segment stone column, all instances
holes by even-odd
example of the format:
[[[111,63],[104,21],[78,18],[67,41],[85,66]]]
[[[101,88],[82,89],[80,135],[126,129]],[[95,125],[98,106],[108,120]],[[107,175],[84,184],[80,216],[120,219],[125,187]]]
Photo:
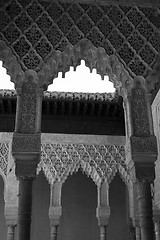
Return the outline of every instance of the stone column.
[[[137,181],[138,202],[139,206],[139,216],[141,232],[141,239],[144,240],[149,240],[154,239],[154,228],[153,224],[152,205],[152,199],[150,182],[148,180],[145,179]]]
[[[19,181],[18,206],[18,240],[29,240],[30,238],[31,215],[32,209],[32,189],[33,181],[36,176],[36,171],[37,165],[40,160],[41,140],[41,136],[40,132],[41,126],[41,108],[42,96],[43,90],[39,87],[38,78],[36,72],[32,70],[27,70],[24,75],[23,81],[17,83],[16,87],[17,93],[17,99],[16,120],[15,131],[13,135],[12,148],[12,153],[14,157],[15,161],[15,170],[16,176]]]
[[[18,211],[17,206],[5,206],[5,215],[7,227],[7,240],[14,240],[15,233],[15,229],[17,225],[17,215]]]
[[[58,231],[59,221],[62,214],[61,197],[61,192],[62,184],[59,182],[57,182],[52,185],[51,186],[51,194],[50,201],[49,214],[51,230],[51,240],[57,240],[58,235]]]
[[[98,188],[98,206],[96,211],[97,219],[98,217],[98,222],[100,229],[100,240],[107,240],[107,230],[108,222],[110,214],[109,200],[108,195],[108,184],[106,182],[102,182],[101,186],[99,187]]]
[[[160,240],[160,209],[159,208],[155,208],[154,210],[154,214],[153,218],[154,222],[155,236],[155,240]]]
[[[141,230],[139,225],[136,225],[135,228],[136,236],[136,240],[141,240]]]
[[[129,123],[127,128],[126,151],[126,160],[127,166],[131,176],[132,180],[136,185],[137,191],[137,197],[139,216],[139,222],[141,230],[141,240],[154,240],[154,229],[152,215],[152,203],[151,184],[153,183],[155,176],[155,166],[154,164],[157,158],[157,141],[153,131],[153,125],[151,107],[151,99],[150,88],[146,80],[142,77],[138,76],[134,78],[132,85],[128,86],[127,91],[125,98],[126,105],[126,119]]]
[[[130,217],[129,220],[129,239],[132,240],[136,240],[136,232],[134,231],[136,231],[134,226],[133,223],[132,219]]]

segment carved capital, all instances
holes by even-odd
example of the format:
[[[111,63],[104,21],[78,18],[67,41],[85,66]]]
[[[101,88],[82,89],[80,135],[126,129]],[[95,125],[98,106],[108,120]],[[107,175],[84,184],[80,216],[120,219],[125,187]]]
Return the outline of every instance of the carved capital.
[[[62,214],[62,206],[50,206],[49,209],[49,216],[51,225],[57,225],[58,227],[59,223],[59,220]]]
[[[40,154],[41,144],[41,135],[39,134],[22,134],[14,133],[13,137],[12,146],[12,154],[17,158],[19,154],[24,153],[28,154],[29,153],[33,154],[34,152],[37,156],[37,154]]]
[[[139,137],[131,136],[130,139],[131,151],[132,155],[135,154],[133,155],[140,154],[144,154],[142,155],[146,154],[148,155],[149,154],[155,156],[156,158],[158,153],[157,148],[157,140],[155,136],[153,135],[154,136],[143,137]]]
[[[11,225],[15,226],[17,225],[18,211],[18,206],[5,206],[5,216],[7,225]]]
[[[108,206],[104,206],[106,207],[97,207],[96,211],[96,215],[98,219],[99,226],[106,226],[108,225],[108,221],[110,216],[110,207]]]

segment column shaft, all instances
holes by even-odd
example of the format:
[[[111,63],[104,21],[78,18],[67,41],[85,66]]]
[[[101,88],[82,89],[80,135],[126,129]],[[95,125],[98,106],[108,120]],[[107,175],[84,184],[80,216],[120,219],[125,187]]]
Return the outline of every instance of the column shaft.
[[[136,240],[141,240],[141,231],[139,226],[137,226],[135,227],[136,233]]]
[[[29,240],[30,238],[30,231],[31,219],[32,201],[32,187],[33,179],[21,178],[19,180],[19,198],[18,217],[18,240]]]
[[[51,227],[51,240],[57,240],[58,228],[58,226],[56,225],[52,226]]]
[[[15,225],[8,225],[7,228],[7,240],[14,240],[15,230]]]
[[[141,240],[153,240],[154,238],[154,229],[152,211],[152,200],[151,191],[151,187],[149,182],[144,180],[139,182],[138,183],[138,198],[139,212],[139,216],[141,232]]]
[[[159,222],[155,222],[155,240],[160,240],[160,223]]]
[[[107,240],[107,226],[100,226],[100,240]]]

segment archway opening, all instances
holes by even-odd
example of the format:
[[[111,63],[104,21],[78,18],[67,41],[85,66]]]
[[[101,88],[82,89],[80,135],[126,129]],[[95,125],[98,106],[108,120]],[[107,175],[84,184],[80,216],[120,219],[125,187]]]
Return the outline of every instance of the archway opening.
[[[60,222],[58,237],[58,240],[88,240],[99,240],[99,232],[98,221],[96,217],[97,197],[97,190],[96,186],[93,181],[80,171],[77,173],[68,177],[62,188],[62,216]]]
[[[32,197],[32,214],[31,233],[31,240],[36,240],[34,239],[43,240],[50,240],[50,223],[48,213],[48,211],[50,203],[50,187],[43,173],[41,172],[40,172],[33,184]]]
[[[9,90],[14,90],[14,82],[13,84],[10,80],[10,76],[6,73],[6,70],[3,66],[3,64],[1,60],[0,63],[0,90],[3,89],[7,89],[7,90],[11,89]]]
[[[4,182],[2,177],[0,175],[0,229],[1,239],[7,239],[7,229],[4,213],[4,209],[5,205],[4,200]]]
[[[54,79],[53,84],[49,85],[48,90],[49,91],[68,92],[79,92],[98,93],[104,93],[108,92],[112,93],[115,92],[115,89],[112,82],[110,82],[108,76],[105,76],[104,80],[101,80],[101,76],[100,75],[96,73],[96,69],[93,69],[92,73],[91,74],[89,68],[85,66],[85,62],[82,59],[81,64],[81,65],[77,67],[76,71],[73,71],[73,67],[70,67],[70,71],[65,74],[65,78],[62,78],[62,74],[61,72],[59,73],[57,78]]]
[[[109,190],[109,201],[111,213],[109,220],[108,231],[108,239],[128,240],[129,238],[129,233],[128,214],[128,192],[127,188],[125,184],[117,173],[110,185]]]

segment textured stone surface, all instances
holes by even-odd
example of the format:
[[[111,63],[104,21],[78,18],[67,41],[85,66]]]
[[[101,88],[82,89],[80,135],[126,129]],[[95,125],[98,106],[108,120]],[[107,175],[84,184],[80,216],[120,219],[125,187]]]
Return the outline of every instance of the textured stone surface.
[[[5,41],[12,49],[18,60],[21,64],[23,69],[33,69],[37,71],[41,68],[43,64],[49,61],[55,50],[63,51],[67,43],[68,44],[76,45],[80,39],[85,38],[89,39],[95,47],[103,46],[108,55],[116,54],[121,61],[132,76],[137,75],[147,76],[149,71],[154,67],[159,50],[159,42],[160,34],[159,30],[160,26],[159,21],[160,17],[159,6],[151,7],[149,3],[158,3],[155,1],[148,1],[148,6],[143,1],[136,3],[145,6],[138,6],[131,4],[136,1],[127,2],[123,1],[123,4],[109,1],[102,1],[98,4],[79,2],[63,2],[45,1],[41,0],[37,1],[29,1],[13,0],[1,3],[0,7],[1,17],[1,39]]]

